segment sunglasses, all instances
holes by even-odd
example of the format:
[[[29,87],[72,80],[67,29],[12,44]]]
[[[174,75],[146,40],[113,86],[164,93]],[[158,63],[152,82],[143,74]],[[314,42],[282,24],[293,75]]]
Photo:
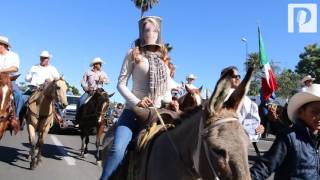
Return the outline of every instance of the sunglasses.
[[[241,79],[241,76],[239,75],[234,75],[230,77],[237,79]]]

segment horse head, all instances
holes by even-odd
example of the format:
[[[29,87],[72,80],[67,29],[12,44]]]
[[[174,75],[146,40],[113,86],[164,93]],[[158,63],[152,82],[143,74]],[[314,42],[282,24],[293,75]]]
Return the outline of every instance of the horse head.
[[[202,104],[202,100],[201,96],[202,86],[198,89],[191,89],[187,86],[185,86],[187,93],[178,99],[179,105],[180,110],[185,111],[189,109],[192,109],[196,107],[201,105]]]
[[[231,87],[230,80],[235,71],[232,69],[222,75],[217,84],[213,93],[205,107],[203,121],[204,119],[204,132],[203,140],[207,145],[207,158],[211,163],[218,176],[222,179],[251,179],[250,176],[248,164],[248,150],[249,140],[238,120],[239,116],[238,116],[245,96],[248,90],[253,69],[249,68],[247,73],[244,79],[238,87],[236,88],[226,101]]]
[[[55,80],[50,83],[46,89],[48,89],[49,95],[47,95],[52,97],[52,98],[57,100],[62,106],[64,108],[68,105],[67,96],[66,98],[66,93],[68,88],[66,82],[61,78],[56,80]]]
[[[11,112],[10,113],[10,108],[12,104],[13,98],[13,94],[12,96],[13,91],[12,89],[11,80],[8,74],[6,73],[0,73],[0,120],[8,117]]]

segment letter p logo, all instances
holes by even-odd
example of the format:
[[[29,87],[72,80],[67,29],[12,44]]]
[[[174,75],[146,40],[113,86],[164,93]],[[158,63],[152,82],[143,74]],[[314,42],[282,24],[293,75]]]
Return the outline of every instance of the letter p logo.
[[[297,27],[299,33],[316,33],[317,31],[317,4],[288,4],[288,32],[290,33],[294,33],[294,31]]]

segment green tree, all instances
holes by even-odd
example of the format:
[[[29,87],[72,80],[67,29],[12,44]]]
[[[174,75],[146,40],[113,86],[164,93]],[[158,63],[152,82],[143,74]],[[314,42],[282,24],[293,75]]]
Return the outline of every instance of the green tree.
[[[290,69],[283,69],[283,71],[278,75],[277,80],[278,85],[278,89],[276,93],[278,97],[281,97],[285,99],[290,98],[299,88],[299,84],[301,77],[300,75]]]
[[[304,47],[304,52],[302,52],[299,56],[300,59],[298,63],[295,68],[296,68],[295,71],[299,74],[303,76],[308,74],[316,78],[315,82],[318,83],[320,83],[320,47],[315,43],[316,44],[311,44]]]
[[[152,8],[154,5],[158,4],[159,0],[132,0],[137,8],[141,10],[141,18],[143,17],[144,13],[145,12]]]
[[[260,72],[260,66],[259,55],[257,52],[253,52],[248,55],[248,58],[244,64],[245,66],[246,71],[247,71],[249,67],[253,67],[254,69],[252,78],[248,94],[250,96],[254,96],[259,95],[259,91],[261,88],[261,76],[259,72]]]
[[[70,91],[75,95],[80,95],[80,92],[79,91],[75,86],[71,85],[66,81],[67,86],[69,91]]]

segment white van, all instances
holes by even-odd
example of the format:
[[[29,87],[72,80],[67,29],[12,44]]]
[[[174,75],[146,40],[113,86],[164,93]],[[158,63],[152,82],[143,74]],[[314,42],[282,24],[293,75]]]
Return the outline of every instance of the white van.
[[[62,111],[61,116],[63,120],[63,124],[61,128],[60,126],[61,129],[74,128],[75,128],[75,120],[77,108],[78,101],[79,103],[80,96],[71,95],[67,95],[68,106],[64,109]]]

